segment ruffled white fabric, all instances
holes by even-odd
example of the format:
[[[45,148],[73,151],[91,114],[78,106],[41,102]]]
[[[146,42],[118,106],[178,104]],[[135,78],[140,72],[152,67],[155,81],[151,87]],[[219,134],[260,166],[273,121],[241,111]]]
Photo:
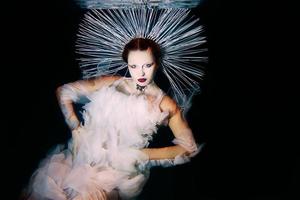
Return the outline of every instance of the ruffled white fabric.
[[[73,132],[73,137],[69,144],[69,148],[62,151],[59,147],[44,160],[34,174],[30,183],[31,189],[31,198],[40,200],[47,199],[63,200],[70,199],[89,199],[96,195],[96,192],[104,192],[107,194],[117,190],[122,199],[129,199],[138,195],[148,177],[149,171],[145,168],[139,168],[140,163],[146,163],[148,159],[147,155],[141,152],[139,149],[146,147],[151,139],[153,133],[156,133],[158,125],[162,124],[169,114],[159,110],[159,104],[163,96],[162,92],[151,102],[146,95],[127,95],[117,90],[116,87],[123,79],[121,79],[110,86],[104,87],[88,96],[90,102],[84,106],[85,111],[83,112],[84,124],[79,129]]]
[[[167,160],[155,161],[149,162],[147,155],[143,153],[140,149],[147,147],[151,139],[153,134],[157,132],[158,125],[166,123],[169,113],[160,111],[159,105],[164,95],[162,91],[156,97],[151,97],[144,95],[128,95],[119,91],[116,87],[125,79],[120,79],[110,86],[106,86],[88,96],[90,102],[84,106],[83,118],[85,123],[77,130],[72,132],[72,138],[69,143],[69,147],[64,150],[58,148],[43,161],[33,176],[30,184],[31,192],[30,199],[44,200],[49,199],[60,200],[79,199],[83,200],[90,199],[100,199],[102,193],[109,195],[116,191],[122,199],[130,199],[136,197],[141,191],[149,175],[149,167],[158,165],[169,166],[176,164],[181,164],[188,161],[186,156],[179,156],[172,160],[168,159],[169,164],[164,164]],[[185,146],[184,142],[178,139],[177,144]],[[198,147],[188,147],[192,149],[196,151]]]

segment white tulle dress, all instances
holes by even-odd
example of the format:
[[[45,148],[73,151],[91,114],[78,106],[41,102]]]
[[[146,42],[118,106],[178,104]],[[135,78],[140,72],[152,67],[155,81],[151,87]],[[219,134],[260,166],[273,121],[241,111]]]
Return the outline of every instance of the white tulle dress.
[[[38,168],[33,175],[30,184],[30,199],[43,200],[91,199],[96,190],[104,190],[108,195],[116,190],[121,199],[132,199],[140,193],[149,175],[149,166],[155,165],[155,161],[151,164],[146,155],[139,150],[148,146],[153,134],[156,133],[158,126],[167,122],[169,113],[160,111],[159,105],[164,95],[161,90],[156,96],[148,96],[143,94],[137,95],[127,94],[117,89],[125,79],[121,78],[113,83],[112,85],[103,87],[87,97],[91,101],[85,105],[83,114],[84,122],[70,141],[68,148],[64,149],[60,148],[60,146],[43,160]],[[165,165],[174,164],[174,160],[166,160],[162,162]]]

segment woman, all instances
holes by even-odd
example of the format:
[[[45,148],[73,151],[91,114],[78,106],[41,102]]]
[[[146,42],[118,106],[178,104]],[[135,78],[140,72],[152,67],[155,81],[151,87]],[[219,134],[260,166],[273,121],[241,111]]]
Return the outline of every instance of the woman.
[[[47,157],[35,173],[30,184],[31,188],[29,199],[53,199],[57,200],[76,199],[130,199],[135,197],[139,194],[149,175],[150,166],[157,165],[167,166],[185,163],[199,151],[188,125],[175,101],[164,93],[153,81],[156,71],[159,67],[160,51],[159,46],[150,39],[140,38],[135,38],[126,45],[123,51],[123,59],[127,63],[131,78],[115,76],[103,76],[88,80],[82,80],[63,85],[57,89],[57,97],[68,125],[72,131],[72,138],[67,149],[62,151],[58,150]],[[168,125],[174,134],[174,146],[159,148],[147,148],[152,136],[157,130],[158,126],[163,124]],[[85,97],[90,101],[84,106],[83,121],[81,124],[73,108],[73,103],[78,101]]]

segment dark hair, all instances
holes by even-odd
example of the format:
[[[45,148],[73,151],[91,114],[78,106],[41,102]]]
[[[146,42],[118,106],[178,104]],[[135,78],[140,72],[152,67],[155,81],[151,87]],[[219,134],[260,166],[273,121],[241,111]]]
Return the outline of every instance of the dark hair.
[[[128,55],[130,51],[139,50],[143,51],[148,49],[149,48],[150,48],[153,56],[156,63],[159,64],[161,56],[161,53],[160,48],[158,44],[152,40],[147,38],[135,38],[125,45],[122,55],[123,60],[127,63],[128,61]]]

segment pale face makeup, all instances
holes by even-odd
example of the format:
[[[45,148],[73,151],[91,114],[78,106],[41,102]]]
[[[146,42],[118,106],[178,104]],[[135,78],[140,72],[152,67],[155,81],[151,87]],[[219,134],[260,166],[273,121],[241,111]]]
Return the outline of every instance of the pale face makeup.
[[[131,76],[133,80],[137,85],[142,86],[146,86],[152,82],[153,80],[156,69],[156,64],[154,59],[153,58],[152,53],[150,49],[146,49],[148,50],[140,51],[141,50],[130,51],[128,55],[128,68]]]

